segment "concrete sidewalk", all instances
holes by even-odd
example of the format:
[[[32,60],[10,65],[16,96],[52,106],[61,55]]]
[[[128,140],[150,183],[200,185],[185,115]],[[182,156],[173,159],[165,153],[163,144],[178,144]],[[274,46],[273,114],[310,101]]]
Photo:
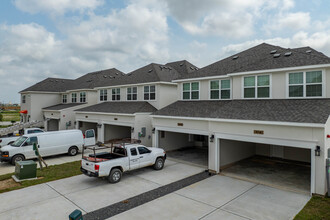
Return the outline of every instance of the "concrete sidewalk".
[[[164,169],[160,171],[156,171],[151,168],[145,168],[132,172],[124,174],[121,182],[114,184],[109,184],[108,181],[100,178],[93,178],[82,175],[55,181],[5,193],[0,194],[0,201],[7,201],[1,203],[0,210],[0,219],[8,220],[9,219],[35,219],[67,219],[69,215],[73,210],[78,209],[82,210],[84,214],[124,200],[167,184],[198,173],[203,172],[202,168],[187,165],[167,160]]]

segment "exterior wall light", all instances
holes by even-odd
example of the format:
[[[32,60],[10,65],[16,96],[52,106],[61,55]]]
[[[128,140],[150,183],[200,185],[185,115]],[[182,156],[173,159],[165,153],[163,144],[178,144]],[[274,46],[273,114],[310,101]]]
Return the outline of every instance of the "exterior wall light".
[[[321,152],[320,146],[316,146],[315,151],[315,156],[320,156],[320,152]]]
[[[131,133],[135,132],[134,131],[134,127],[131,127]]]
[[[101,128],[102,126],[102,124],[97,124],[97,128]]]
[[[214,137],[213,133],[210,137],[210,142],[213,142],[214,141]]]
[[[155,132],[155,128],[152,129],[152,134],[156,133]]]

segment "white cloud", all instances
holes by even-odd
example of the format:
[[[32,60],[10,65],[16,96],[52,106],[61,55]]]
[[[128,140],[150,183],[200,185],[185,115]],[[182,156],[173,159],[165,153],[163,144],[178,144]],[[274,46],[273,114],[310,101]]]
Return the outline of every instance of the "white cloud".
[[[92,10],[99,6],[101,6],[104,2],[104,0],[50,0],[14,0],[14,3],[17,8],[21,10],[32,14],[41,12],[44,13],[59,14],[63,14],[68,11],[78,11],[82,12],[86,10]]]

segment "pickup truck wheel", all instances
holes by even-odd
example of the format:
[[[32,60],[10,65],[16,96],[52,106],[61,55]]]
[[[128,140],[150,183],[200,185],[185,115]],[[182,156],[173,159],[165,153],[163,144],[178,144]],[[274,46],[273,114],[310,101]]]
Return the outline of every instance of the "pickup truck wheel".
[[[16,165],[16,162],[23,161],[25,159],[23,155],[15,155],[12,159],[11,161],[12,165]]]
[[[160,157],[158,158],[157,158],[155,163],[153,167],[154,167],[155,170],[159,170],[163,169],[164,165],[164,159]]]
[[[78,151],[77,147],[70,147],[68,151],[68,153],[70,156],[74,156],[77,155]]]
[[[115,183],[119,182],[122,176],[122,171],[119,169],[116,168],[112,169],[108,178],[109,182],[111,183]]]

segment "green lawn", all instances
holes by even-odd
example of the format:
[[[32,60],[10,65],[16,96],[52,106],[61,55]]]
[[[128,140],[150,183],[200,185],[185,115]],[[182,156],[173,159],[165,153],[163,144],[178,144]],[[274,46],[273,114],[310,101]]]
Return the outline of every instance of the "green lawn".
[[[20,115],[19,111],[2,111],[4,112],[0,112],[0,114],[4,115],[3,116],[3,120],[1,121],[20,121]]]
[[[294,219],[297,220],[323,220],[330,219],[330,197],[313,196],[310,200]]]
[[[30,186],[39,184],[51,181],[69,177],[78,175],[82,174],[80,170],[81,162],[79,161],[74,161],[76,162],[71,162],[63,164],[50,166],[47,168],[43,168],[43,170],[38,169],[37,172],[37,177],[40,179],[25,181],[21,182],[19,186],[17,186],[1,190],[0,189],[0,193],[6,192],[18,189],[24,188]],[[0,181],[10,179],[13,174],[14,176],[14,172],[10,174],[0,175]]]

